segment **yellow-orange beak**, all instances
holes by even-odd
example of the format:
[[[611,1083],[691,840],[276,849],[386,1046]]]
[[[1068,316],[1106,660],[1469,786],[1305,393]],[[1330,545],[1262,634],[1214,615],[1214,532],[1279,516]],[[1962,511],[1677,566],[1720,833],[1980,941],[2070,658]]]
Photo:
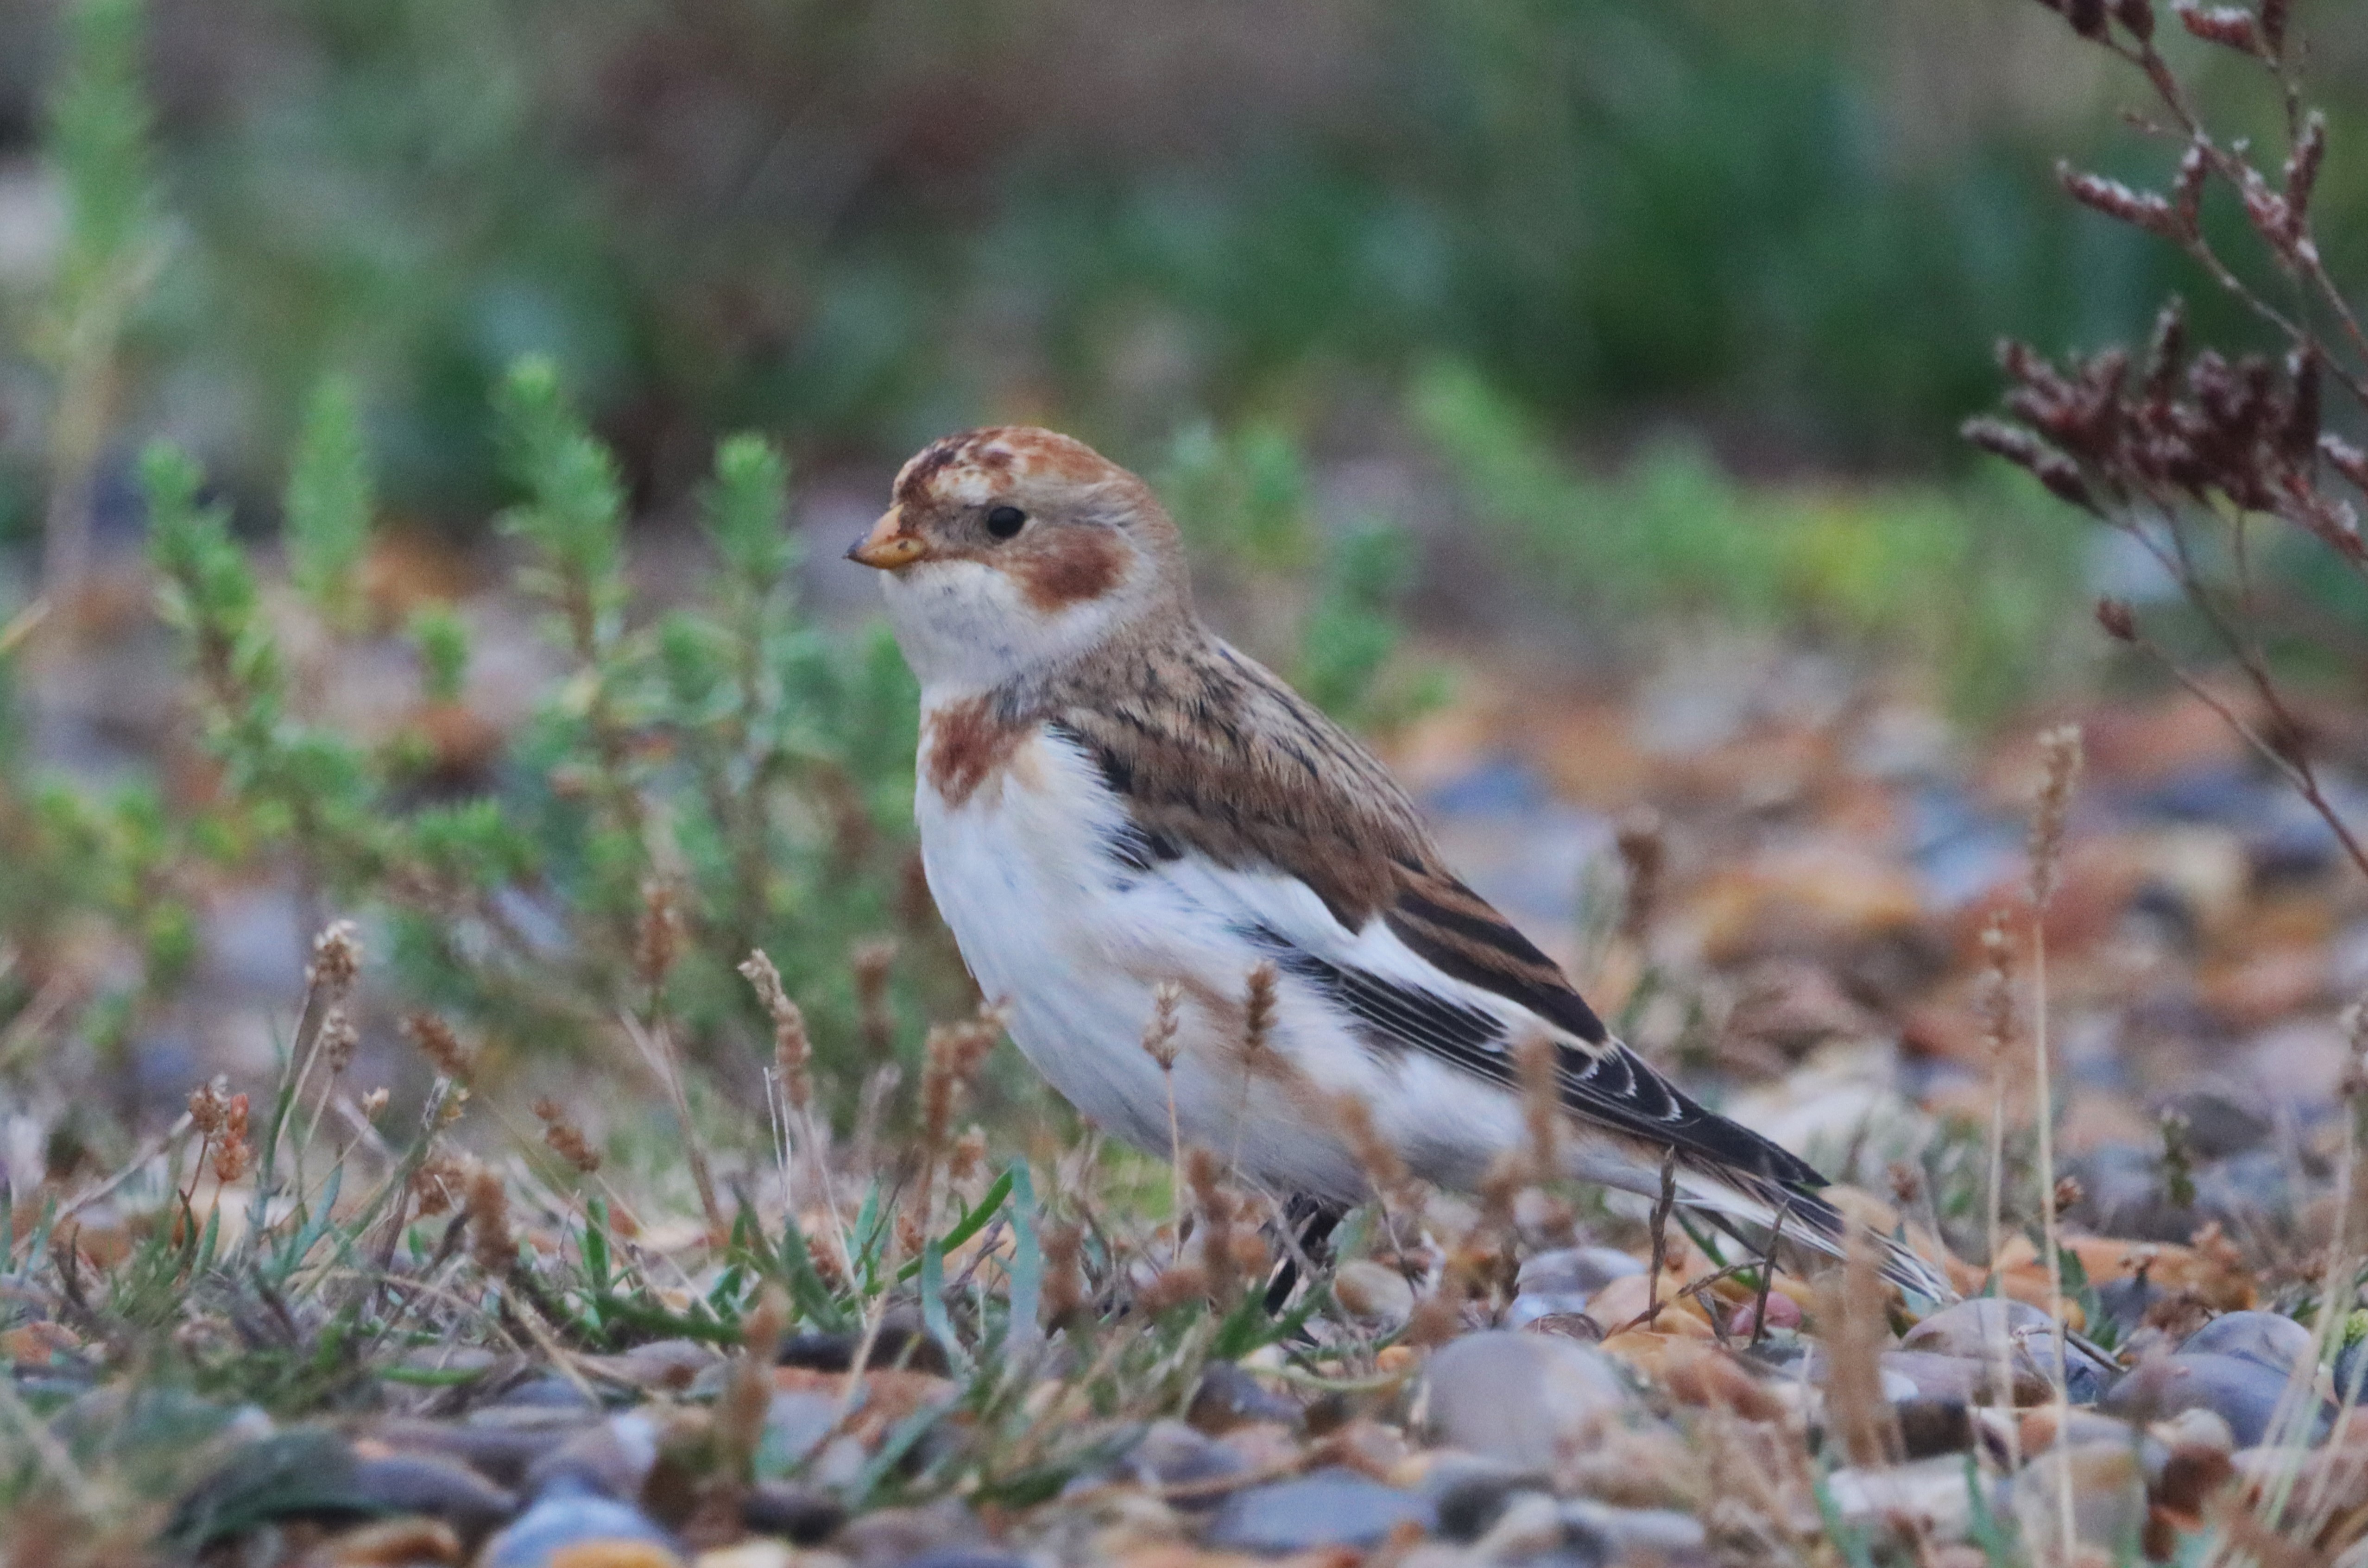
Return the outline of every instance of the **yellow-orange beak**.
[[[879,519],[868,534],[847,551],[847,558],[882,571],[897,569],[927,558],[930,548],[923,539],[905,530],[900,508],[893,507]]]

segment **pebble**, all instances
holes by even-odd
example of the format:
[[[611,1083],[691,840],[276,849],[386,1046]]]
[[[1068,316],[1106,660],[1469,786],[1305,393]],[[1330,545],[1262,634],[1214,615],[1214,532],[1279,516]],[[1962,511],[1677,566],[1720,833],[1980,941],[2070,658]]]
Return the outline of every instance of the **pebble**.
[[[1936,1353],[1913,1348],[1884,1352],[1878,1360],[1884,1372],[1907,1380],[1917,1398],[1952,1400],[1964,1403],[1996,1403],[1998,1369],[1994,1362],[1967,1356]],[[2053,1397],[2053,1385],[2024,1358],[2018,1357],[2009,1363],[2011,1403],[2021,1405],[2041,1403]]]
[[[882,1320],[866,1361],[869,1369],[898,1368],[941,1376],[951,1375],[951,1364],[944,1350],[916,1318],[892,1312]],[[833,1373],[850,1371],[863,1336],[855,1333],[801,1333],[783,1340],[776,1364]]]
[[[1900,1432],[1906,1458],[1913,1460],[1964,1451],[1975,1446],[1975,1433],[1972,1405],[1959,1397],[1920,1396],[1893,1403],[1893,1414]]]
[[[1476,1540],[1491,1529],[1515,1496],[1548,1488],[1549,1477],[1540,1470],[1507,1464],[1498,1460],[1451,1450],[1433,1453],[1417,1489],[1435,1506],[1438,1531],[1449,1540],[1467,1542]]]
[[[1186,1419],[1197,1429],[1215,1437],[1247,1423],[1270,1422],[1294,1427],[1300,1421],[1302,1407],[1247,1370],[1232,1362],[1213,1361],[1205,1367],[1186,1412]]]
[[[1182,1487],[1217,1481],[1240,1472],[1248,1467],[1240,1454],[1180,1420],[1167,1419],[1152,1423],[1127,1456],[1123,1466],[1141,1483],[1161,1487]],[[1188,1499],[1178,1506],[1190,1506]]]
[[[560,1445],[534,1460],[524,1472],[524,1488],[529,1495],[539,1495],[563,1482],[572,1483],[589,1492],[625,1501],[638,1496],[658,1457],[658,1427],[647,1414],[627,1411],[567,1437]]]
[[[1644,1321],[1656,1303],[1651,1281],[1641,1276],[1632,1276],[1610,1282],[1591,1296],[1587,1313],[1608,1337],[1631,1325],[1659,1333],[1691,1333],[1698,1327],[1702,1337],[1709,1337],[1710,1320],[1699,1296],[1680,1296],[1665,1283],[1657,1297],[1658,1311],[1648,1324]]]
[[[1966,1462],[1961,1455],[1949,1454],[1897,1465],[1850,1467],[1834,1470],[1827,1478],[1827,1494],[1842,1523],[1850,1527],[1884,1528],[1893,1520],[1907,1520],[1924,1537],[1935,1542],[1961,1541],[1969,1537],[1975,1517],[1974,1494],[1969,1489]]]
[[[816,1487],[786,1481],[759,1481],[745,1494],[742,1503],[742,1527],[753,1534],[780,1538],[799,1546],[814,1546],[829,1539],[847,1521],[847,1508],[834,1494]]]
[[[562,1483],[487,1544],[479,1559],[480,1568],[554,1568],[563,1559],[569,1568],[680,1568],[682,1559],[671,1535],[635,1507]]]
[[[1625,1383],[1611,1360],[1594,1348],[1563,1337],[1495,1330],[1464,1335],[1434,1353],[1426,1372],[1422,1423],[1432,1441],[1517,1465],[1550,1465],[1565,1446],[1589,1438],[1625,1412],[1632,1401]]]
[[[778,1391],[770,1396],[758,1453],[759,1467],[780,1471],[805,1460],[839,1425],[842,1400],[813,1390]],[[856,1407],[860,1408],[865,1396],[859,1392]]]
[[[2271,1368],[2283,1375],[2312,1356],[2313,1334],[2294,1320],[2274,1312],[2247,1310],[2226,1313],[2202,1325],[2180,1345],[2180,1355],[2211,1353],[2234,1357]]]
[[[848,1521],[833,1541],[833,1552],[864,1565],[903,1565],[926,1556],[959,1551],[992,1552],[979,1520],[957,1500],[949,1497],[928,1506],[892,1506],[868,1511]]]
[[[2142,1421],[2160,1419],[2192,1409],[2209,1409],[2226,1422],[2237,1448],[2251,1448],[2264,1441],[2286,1389],[2287,1373],[2262,1362],[2236,1356],[2183,1350],[2169,1357],[2146,1362],[2122,1379],[2104,1397],[2099,1407],[2108,1414]],[[2329,1418],[2323,1405],[2317,1424],[2322,1430]]]
[[[1601,1562],[1625,1562],[1633,1558],[1669,1560],[1687,1557],[1705,1550],[1705,1528],[1691,1516],[1672,1510],[1617,1507],[1584,1498],[1562,1502],[1558,1510],[1569,1546],[1599,1545]]]
[[[1402,1525],[1412,1524],[1426,1534],[1437,1525],[1436,1510],[1421,1494],[1394,1488],[1348,1471],[1333,1469],[1230,1494],[1212,1520],[1205,1537],[1208,1545],[1221,1549],[1278,1554],[1336,1547],[1365,1547],[1378,1544]]]
[[[1524,1292],[1518,1295],[1508,1303],[1502,1320],[1502,1326],[1510,1329],[1520,1329],[1547,1319],[1583,1317],[1590,1297],[1584,1293]]]
[[[1342,1265],[1333,1277],[1333,1298],[1347,1313],[1361,1322],[1395,1327],[1410,1318],[1415,1303],[1413,1290],[1399,1270],[1366,1258]]]
[[[439,1520],[414,1517],[377,1522],[338,1534],[327,1547],[326,1559],[331,1568],[420,1568],[424,1565],[451,1565],[462,1561],[463,1544],[451,1527]]]
[[[2057,1326],[2044,1311],[2024,1301],[1986,1297],[1961,1301],[1936,1312],[1911,1328],[1902,1341],[1902,1349],[1955,1356],[1988,1366],[1996,1353],[1997,1339],[2002,1333],[2008,1343],[2018,1403],[2051,1396],[2061,1355],[2067,1395],[2074,1403],[2089,1403],[2100,1395],[2111,1373],[2097,1366],[2093,1358],[2067,1344],[2060,1346]]]
[[[427,1515],[447,1521],[467,1540],[479,1540],[518,1512],[518,1498],[461,1464],[429,1454],[393,1453],[359,1460],[348,1482],[354,1501],[375,1513]]]
[[[1788,1296],[1771,1290],[1766,1301],[1766,1325],[1769,1330],[1797,1330],[1803,1326],[1804,1317],[1800,1306]],[[1736,1308],[1729,1321],[1728,1335],[1730,1338],[1749,1340],[1759,1327],[1759,1305],[1757,1301],[1745,1303]]]
[[[1609,1247],[1588,1246],[1550,1250],[1534,1254],[1521,1264],[1517,1278],[1517,1290],[1523,1293],[1588,1296],[1614,1279],[1645,1273],[1645,1263],[1631,1255]]]
[[[595,1412],[601,1408],[601,1402],[573,1381],[555,1374],[529,1377],[503,1392],[483,1410]]]

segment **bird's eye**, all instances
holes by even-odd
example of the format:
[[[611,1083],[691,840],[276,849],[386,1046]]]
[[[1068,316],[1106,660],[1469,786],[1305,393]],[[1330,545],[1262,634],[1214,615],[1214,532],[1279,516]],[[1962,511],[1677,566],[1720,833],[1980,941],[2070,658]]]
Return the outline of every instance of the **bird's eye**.
[[[1027,516],[1020,508],[1008,505],[993,507],[986,515],[985,521],[988,532],[996,539],[1008,540],[1015,536],[1026,523]]]

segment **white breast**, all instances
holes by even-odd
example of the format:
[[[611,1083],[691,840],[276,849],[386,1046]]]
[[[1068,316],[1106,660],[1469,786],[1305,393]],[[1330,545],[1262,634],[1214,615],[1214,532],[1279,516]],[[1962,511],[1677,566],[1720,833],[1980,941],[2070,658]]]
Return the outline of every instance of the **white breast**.
[[[1234,928],[1235,914],[1194,894],[1187,876],[1135,874],[1108,848],[1125,824],[1124,812],[1089,761],[1066,739],[1039,731],[957,806],[931,788],[926,738],[916,809],[930,891],[984,993],[1006,1008],[1010,1037],[1056,1089],[1090,1119],[1151,1153],[1167,1154],[1169,1081],[1140,1045],[1157,983],[1173,978],[1208,996],[1239,998],[1261,953]],[[1247,1175],[1281,1189],[1355,1195],[1362,1188],[1352,1160],[1303,1107],[1265,1078],[1250,1082],[1231,1040],[1218,1038],[1208,1012],[1187,999],[1173,1087],[1182,1140],[1235,1160]],[[1329,1064],[1353,1077],[1365,1069],[1364,1055],[1315,1004],[1285,988],[1272,1045],[1302,1067]]]

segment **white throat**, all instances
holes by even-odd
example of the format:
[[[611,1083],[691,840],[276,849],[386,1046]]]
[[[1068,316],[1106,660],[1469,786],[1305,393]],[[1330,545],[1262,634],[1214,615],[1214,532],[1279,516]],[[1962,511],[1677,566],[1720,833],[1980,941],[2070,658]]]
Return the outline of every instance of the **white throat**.
[[[1071,662],[1109,638],[1138,607],[1135,585],[1049,612],[1029,603],[1010,574],[973,561],[930,561],[881,574],[889,617],[898,642],[929,704],[971,695]]]

